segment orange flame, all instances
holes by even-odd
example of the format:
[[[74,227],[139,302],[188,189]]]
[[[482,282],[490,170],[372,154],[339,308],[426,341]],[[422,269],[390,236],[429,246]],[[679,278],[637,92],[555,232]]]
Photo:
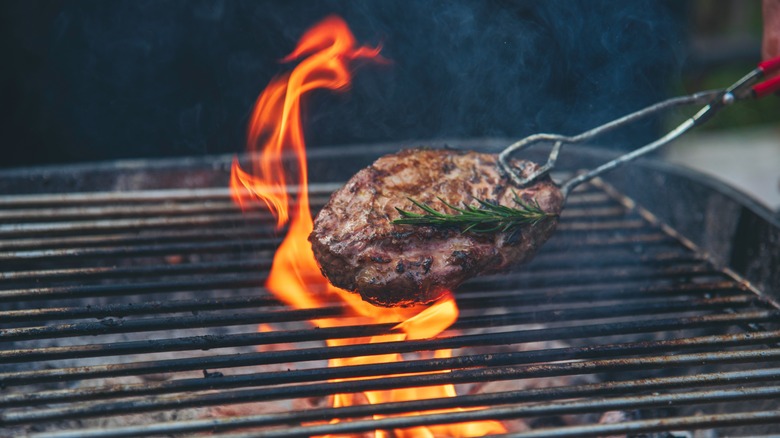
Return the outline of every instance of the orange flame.
[[[362,59],[386,62],[379,54],[380,49],[357,45],[354,37],[342,19],[331,15],[306,32],[295,49],[284,61],[301,60],[292,72],[275,78],[257,99],[248,130],[248,148],[252,161],[252,173],[242,170],[236,158],[233,163],[230,182],[232,199],[245,210],[252,202],[263,202],[276,218],[277,230],[289,222],[287,235],[276,253],[266,286],[277,298],[293,308],[316,308],[334,300],[346,305],[362,324],[397,323],[397,333],[364,339],[348,339],[328,340],[327,345],[334,346],[370,342],[383,342],[430,338],[436,336],[455,322],[459,313],[454,298],[448,296],[431,306],[400,309],[378,308],[360,300],[356,295],[330,285],[320,272],[307,239],[313,228],[308,196],[307,166],[301,116],[301,98],[312,90],[324,88],[336,91],[346,89],[351,83],[350,63]],[[367,400],[372,404],[386,402],[456,396],[453,384],[440,386],[366,392],[362,394],[339,394],[332,399],[335,407],[352,405]],[[424,427],[394,431],[396,436],[480,436],[491,433],[502,433],[506,431],[499,422],[480,421],[464,424]],[[330,367],[403,361],[400,353],[376,356],[334,359],[329,362]],[[320,327],[331,327],[345,324],[344,319],[328,318],[311,321]],[[297,202],[291,203],[287,188],[297,176]],[[291,172],[284,165],[284,158],[294,158],[294,168]],[[450,349],[434,352],[434,357],[451,357]],[[385,432],[376,431],[377,438],[387,436]]]

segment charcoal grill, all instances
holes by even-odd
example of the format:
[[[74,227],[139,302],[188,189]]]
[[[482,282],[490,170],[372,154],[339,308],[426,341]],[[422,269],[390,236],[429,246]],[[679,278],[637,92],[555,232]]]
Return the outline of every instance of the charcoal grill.
[[[148,161],[5,171],[0,177],[4,196],[0,201],[0,436],[77,437],[176,436],[195,434],[284,437],[355,433],[484,419],[523,421],[531,428],[515,431],[511,436],[691,436],[688,432],[761,434],[780,429],[780,310],[775,300],[780,290],[780,228],[770,214],[744,196],[697,175],[645,161],[618,170],[572,193],[558,231],[532,262],[508,274],[477,278],[456,291],[461,314],[456,324],[436,339],[325,347],[322,340],[389,333],[392,323],[313,329],[306,320],[343,315],[339,304],[311,310],[287,309],[262,288],[279,238],[273,231],[273,218],[261,209],[242,214],[230,201],[227,185],[231,156],[204,159]],[[314,211],[349,176],[381,154],[398,150],[400,144],[316,149],[310,152],[311,194]],[[335,408],[320,403],[331,394],[454,382],[461,392],[458,397]],[[400,352],[408,355],[445,348],[455,348],[452,359],[411,357],[409,361],[327,369],[326,359]],[[603,162],[605,153],[583,147],[569,152],[558,168],[567,173]],[[450,141],[457,147],[499,151],[506,141]],[[475,408],[442,414],[434,411],[452,407]],[[618,413],[616,421],[604,421],[605,412]],[[257,324],[269,324],[274,330],[256,331]]]

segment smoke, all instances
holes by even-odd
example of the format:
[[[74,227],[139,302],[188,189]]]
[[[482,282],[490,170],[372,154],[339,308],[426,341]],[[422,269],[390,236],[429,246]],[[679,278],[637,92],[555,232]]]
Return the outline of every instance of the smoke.
[[[474,137],[521,137],[535,132],[576,133],[665,98],[676,78],[684,54],[680,11],[662,2],[527,1],[523,2],[487,2],[441,1],[405,3],[393,2],[369,3],[364,10],[347,12],[351,23],[372,22],[371,28],[359,27],[362,32],[379,31],[385,38],[385,54],[396,62],[391,69],[359,75],[350,99],[355,112],[322,114],[310,133],[321,143],[349,142],[348,138],[339,138],[338,118],[345,117],[357,124],[349,133],[362,140]],[[623,147],[653,136],[655,132],[650,123],[633,131],[603,139],[607,146]]]
[[[684,57],[683,8],[675,1],[417,1],[413,2],[367,1],[114,1],[66,2],[11,1],[3,3],[3,39],[9,58],[3,87],[17,113],[1,122],[9,144],[27,144],[27,152],[16,161],[76,161],[239,152],[244,148],[245,125],[255,98],[273,76],[291,67],[277,62],[290,51],[304,30],[329,13],[343,16],[362,43],[383,44],[383,54],[394,61],[391,66],[363,66],[349,92],[336,95],[320,93],[310,98],[307,137],[311,146],[485,136],[517,138],[536,132],[576,133],[666,97]],[[654,135],[652,123],[603,141],[604,145],[620,147]],[[13,153],[4,164],[15,165]]]

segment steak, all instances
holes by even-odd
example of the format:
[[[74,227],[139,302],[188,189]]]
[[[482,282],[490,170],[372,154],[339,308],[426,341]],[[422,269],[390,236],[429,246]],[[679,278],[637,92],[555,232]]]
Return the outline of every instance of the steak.
[[[365,301],[384,307],[410,306],[434,301],[475,275],[498,272],[529,260],[554,231],[564,200],[557,186],[547,177],[523,188],[514,187],[510,179],[499,171],[497,155],[446,149],[410,149],[382,157],[356,174],[340,189],[334,193],[315,219],[313,231],[309,237],[313,251],[322,272],[334,286],[360,294]],[[423,225],[394,224],[392,220],[401,218],[397,208],[416,213],[424,212],[409,199],[425,204],[440,212],[453,212],[442,200],[453,206],[477,205],[477,199],[517,208],[516,195],[526,204],[537,206],[551,216],[547,219],[508,230],[500,229],[488,232],[463,231],[459,228]],[[537,164],[515,159],[511,164],[526,176],[538,168]]]

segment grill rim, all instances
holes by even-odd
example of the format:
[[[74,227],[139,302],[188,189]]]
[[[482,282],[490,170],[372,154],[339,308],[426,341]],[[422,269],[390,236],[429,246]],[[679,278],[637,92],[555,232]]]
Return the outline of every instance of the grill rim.
[[[128,159],[108,161],[68,163],[12,168],[0,168],[0,188],[5,189],[6,196],[30,194],[29,190],[37,183],[31,176],[36,175],[49,179],[67,178],[77,174],[101,173],[115,176],[121,173],[206,169],[210,171],[229,170],[232,162],[237,155],[240,161],[248,160],[249,154],[241,152],[236,154]],[[450,147],[479,150],[495,153],[517,140],[498,137],[413,140],[397,142],[317,146],[306,150],[309,161],[338,157],[344,160],[369,154],[374,157],[387,153],[397,152],[400,148],[429,147]],[[774,226],[780,227],[780,218],[765,205],[749,194],[701,171],[650,157],[636,160],[629,165],[615,170],[637,167],[651,169],[658,172],[678,175],[697,184],[736,200]],[[560,159],[560,167],[581,168],[592,166],[592,164],[617,157],[621,153],[590,145],[578,145],[576,150],[568,150]],[[530,159],[546,157],[547,151],[534,149],[526,152]],[[226,191],[226,185],[210,188],[215,196]],[[81,193],[98,193],[101,186],[93,186]],[[162,187],[145,186],[143,190],[166,190]],[[334,189],[340,187],[338,179],[334,179],[325,184],[337,184]],[[46,184],[50,194],[57,195],[63,193],[51,192],[52,187]],[[582,164],[572,166],[572,158]],[[610,172],[601,178],[609,181]],[[172,186],[173,194],[178,190]],[[72,192],[65,187],[66,193]],[[0,208],[5,204],[0,201]]]

